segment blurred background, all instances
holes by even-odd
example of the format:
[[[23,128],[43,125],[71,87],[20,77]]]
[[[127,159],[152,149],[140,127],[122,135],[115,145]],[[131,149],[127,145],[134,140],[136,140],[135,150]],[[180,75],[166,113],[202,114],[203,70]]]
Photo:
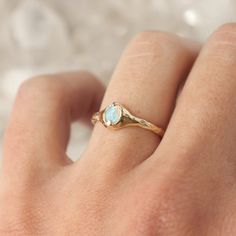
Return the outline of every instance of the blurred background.
[[[197,40],[204,41],[214,29],[225,22],[236,21],[236,0],[0,0],[0,146],[2,150],[2,139],[7,119],[9,115],[15,94],[21,82],[31,76],[42,73],[55,72],[72,69],[86,69],[93,72],[107,84],[121,53],[128,41],[137,33],[144,30],[162,30],[174,32],[183,36],[192,38]],[[89,137],[90,131],[78,124],[73,124],[72,136],[68,151],[69,156],[73,159],[77,159]]]

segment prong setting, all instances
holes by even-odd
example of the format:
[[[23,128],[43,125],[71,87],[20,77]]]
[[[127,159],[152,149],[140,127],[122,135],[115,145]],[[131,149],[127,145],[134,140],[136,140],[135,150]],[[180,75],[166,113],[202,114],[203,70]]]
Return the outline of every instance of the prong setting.
[[[121,121],[122,120],[122,116],[123,112],[122,111],[122,107],[117,103],[113,102],[111,105],[107,106],[103,113],[103,122],[105,126],[110,127],[114,127],[118,125]]]
[[[140,127],[153,132],[159,136],[161,138],[163,137],[165,130],[162,128],[155,125],[148,121],[141,118],[135,116],[128,111],[124,106],[119,103],[115,102],[114,102],[101,111],[94,114],[91,120],[94,125],[99,121],[100,122],[106,127],[112,129],[120,129],[126,127]]]

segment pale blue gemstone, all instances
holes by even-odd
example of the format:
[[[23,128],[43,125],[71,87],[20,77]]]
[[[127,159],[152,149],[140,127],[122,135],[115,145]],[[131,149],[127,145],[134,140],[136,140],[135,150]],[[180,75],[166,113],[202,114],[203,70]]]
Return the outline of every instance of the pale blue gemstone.
[[[120,113],[118,109],[114,106],[110,106],[112,107],[108,107],[105,113],[105,118],[106,122],[110,122],[112,124],[117,124],[119,122],[120,118]]]

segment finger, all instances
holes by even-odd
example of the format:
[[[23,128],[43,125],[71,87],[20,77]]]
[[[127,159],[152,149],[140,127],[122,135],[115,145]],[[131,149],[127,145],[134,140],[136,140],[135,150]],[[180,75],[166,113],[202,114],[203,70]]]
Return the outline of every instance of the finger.
[[[5,134],[4,151],[4,163],[11,166],[25,165],[26,163],[31,166],[34,165],[47,165],[51,163],[63,163],[67,162],[65,151],[69,137],[71,121],[79,119],[83,120],[91,115],[99,106],[104,93],[104,89],[100,82],[92,75],[86,72],[72,72],[53,75],[48,75],[35,78],[29,80],[22,85],[18,93],[10,119],[8,127]]]
[[[160,145],[152,157],[148,159],[140,169],[145,175],[145,179],[142,178],[143,183],[155,183],[156,196],[161,196],[162,205],[159,209],[160,212],[169,212],[164,222],[171,222],[175,217],[175,225],[182,229],[186,229],[194,222],[198,222],[198,228],[202,229],[206,229],[205,222],[210,219],[210,222],[220,222],[217,220],[222,219],[222,208],[227,215],[226,219],[231,218],[233,209],[232,204],[235,194],[235,190],[234,186],[235,180],[236,148],[235,150],[236,130],[236,125],[235,121],[236,113],[236,28],[236,24],[228,24],[221,27],[211,36],[202,50],[184,86],[178,101],[167,130],[165,136]],[[199,221],[199,215],[201,219],[205,217],[206,221]],[[224,220],[223,225],[229,227]],[[199,233],[200,236],[206,233]]]
[[[236,73],[235,67],[236,63],[236,24],[227,24],[216,31],[209,39],[202,51],[184,87],[168,129],[166,133],[165,139],[157,152],[158,155],[164,155],[163,162],[176,161],[178,160],[169,157],[170,151],[165,149],[171,143],[172,147],[171,151],[175,150],[177,154],[181,152],[185,157],[192,158],[197,158],[196,160],[202,161],[196,157],[198,156],[211,158],[203,161],[212,162],[222,165],[222,161],[228,161],[228,157],[235,157],[235,148],[234,141],[236,138],[236,126],[235,122],[236,112],[236,79],[235,81]],[[182,163],[186,162],[186,159],[182,158]],[[191,160],[187,161],[191,166]]]
[[[170,34],[158,32],[144,32],[134,39],[125,51],[115,71],[111,82],[109,86],[102,104],[102,109],[114,101],[121,103],[126,107],[135,115],[145,119],[161,127],[166,128],[173,109],[179,84],[186,76],[191,67],[197,53],[196,45],[178,37]],[[101,124],[97,124],[94,129],[90,145],[90,151],[98,150],[102,153],[104,162],[108,165],[123,166],[130,166],[135,165],[150,155],[156,148],[161,139],[152,132],[139,128],[130,127],[116,131],[107,130]]]

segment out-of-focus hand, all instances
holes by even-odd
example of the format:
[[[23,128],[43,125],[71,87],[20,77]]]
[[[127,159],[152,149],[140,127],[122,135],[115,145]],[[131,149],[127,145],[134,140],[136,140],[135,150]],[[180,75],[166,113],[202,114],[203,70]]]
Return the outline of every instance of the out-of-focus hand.
[[[101,110],[115,100],[123,104],[136,115],[167,129],[162,140],[152,132],[139,128],[132,127],[114,131],[106,129],[100,124],[96,124],[90,142],[79,161],[72,163],[65,153],[68,142],[71,122],[78,119],[88,122],[93,112],[99,110],[104,91],[103,86],[91,75],[85,72],[77,72],[38,77],[30,80],[23,84],[19,91],[5,136],[3,168],[1,175],[0,190],[0,235],[29,236],[45,235],[54,236],[163,236],[217,235],[230,236],[236,235],[236,113],[236,24],[227,24],[216,31],[201,50],[194,65],[198,52],[196,45],[171,34],[159,32],[144,32],[137,36],[126,49],[116,69],[101,106]]]

